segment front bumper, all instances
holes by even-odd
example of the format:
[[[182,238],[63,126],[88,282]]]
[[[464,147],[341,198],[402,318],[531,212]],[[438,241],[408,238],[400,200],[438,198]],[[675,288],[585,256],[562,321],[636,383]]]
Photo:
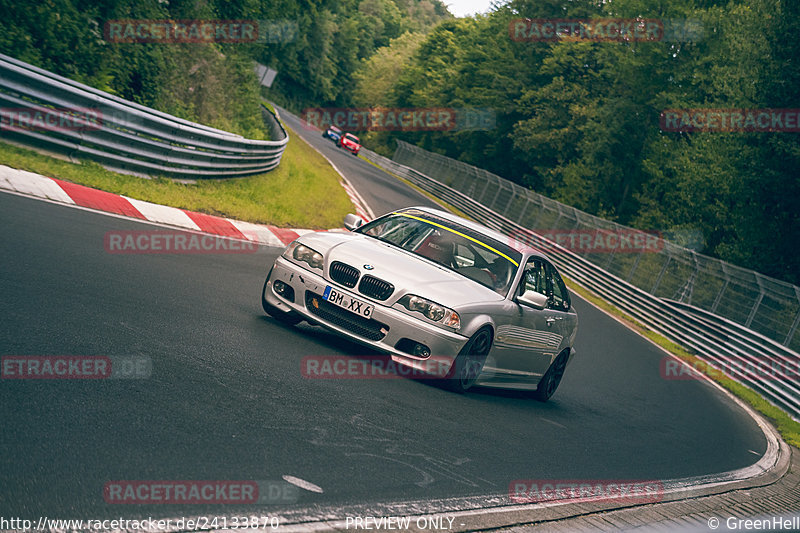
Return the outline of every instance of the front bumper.
[[[342,143],[342,147],[345,149],[353,153],[353,154],[357,154],[359,152],[360,148],[361,147],[354,147],[350,145]]]
[[[434,373],[442,377],[446,375],[456,357],[468,340],[465,336],[445,330],[378,302],[355,291],[326,280],[320,275],[279,257],[275,262],[263,296],[271,305],[285,311],[294,311],[313,323],[317,323],[325,327],[362,344],[391,355],[395,362],[429,373]],[[351,295],[374,306],[370,328],[362,328],[338,317],[313,312],[308,308],[307,293],[321,297],[327,286],[332,286],[338,291]],[[395,347],[404,338],[429,347],[431,356],[423,358],[401,351]],[[294,289],[294,302],[289,301],[275,293],[273,285],[277,279]],[[379,331],[377,325],[385,326]],[[350,312],[342,310],[338,314]]]

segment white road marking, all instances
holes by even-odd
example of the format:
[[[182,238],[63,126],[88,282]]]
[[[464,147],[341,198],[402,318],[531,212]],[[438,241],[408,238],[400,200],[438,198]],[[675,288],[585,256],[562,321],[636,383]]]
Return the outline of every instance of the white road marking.
[[[287,482],[303,489],[313,492],[318,493],[322,493],[324,492],[322,488],[312,483],[293,476],[283,475],[282,478]]]
[[[561,424],[551,420],[547,419],[543,417],[539,417],[540,419],[541,420],[549,423],[564,429],[567,429],[567,427]]]

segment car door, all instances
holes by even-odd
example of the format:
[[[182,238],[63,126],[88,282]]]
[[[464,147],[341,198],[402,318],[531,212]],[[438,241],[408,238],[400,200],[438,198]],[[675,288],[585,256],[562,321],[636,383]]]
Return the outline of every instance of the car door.
[[[547,285],[548,303],[544,311],[545,323],[550,332],[558,336],[560,346],[555,350],[559,351],[566,345],[571,345],[573,339],[570,338],[577,326],[577,315],[571,305],[569,293],[563,280],[553,265],[549,262],[545,262],[547,273]]]
[[[497,327],[493,352],[496,356],[494,378],[499,381],[505,378],[536,383],[548,368],[562,336],[553,332],[552,326],[548,326],[546,318],[550,312],[546,309],[538,309],[522,303],[514,302],[514,310],[510,319]],[[548,296],[547,265],[541,258],[530,258],[525,267],[524,273],[514,293],[518,295],[525,291],[534,291]]]

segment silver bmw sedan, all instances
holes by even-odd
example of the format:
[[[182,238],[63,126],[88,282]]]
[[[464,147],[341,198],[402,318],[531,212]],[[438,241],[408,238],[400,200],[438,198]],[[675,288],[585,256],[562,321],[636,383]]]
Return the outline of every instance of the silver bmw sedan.
[[[441,379],[442,385],[461,393],[475,386],[530,390],[537,399],[547,401],[556,390],[573,355],[578,320],[565,285],[556,268],[543,253],[476,223],[436,209],[413,207],[390,213],[365,224],[356,214],[345,217],[346,232],[324,232],[305,234],[289,245],[269,270],[262,292],[262,305],[267,314],[288,325],[304,320],[319,325],[387,354],[395,363]]]

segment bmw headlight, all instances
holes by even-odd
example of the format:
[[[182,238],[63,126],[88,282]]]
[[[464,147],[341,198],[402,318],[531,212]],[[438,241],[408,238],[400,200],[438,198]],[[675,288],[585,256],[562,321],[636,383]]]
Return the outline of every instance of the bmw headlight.
[[[454,311],[422,297],[408,294],[401,298],[398,303],[410,311],[420,313],[431,321],[436,322],[455,329],[460,329],[460,316]]]
[[[310,267],[321,270],[323,266],[323,256],[319,252],[296,242],[289,245],[284,253],[284,257],[291,258],[297,261],[303,262],[309,265]]]

